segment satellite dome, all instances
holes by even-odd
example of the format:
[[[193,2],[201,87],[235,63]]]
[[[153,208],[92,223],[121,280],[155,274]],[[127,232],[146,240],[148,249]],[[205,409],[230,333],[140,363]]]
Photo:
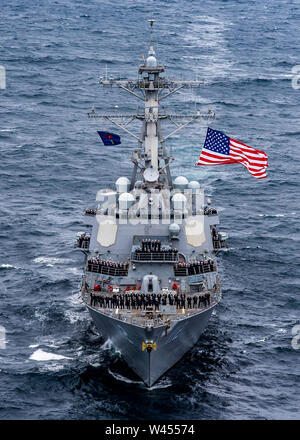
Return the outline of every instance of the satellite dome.
[[[176,223],[172,223],[169,227],[169,232],[172,237],[177,237],[179,234],[180,230],[180,226]]]
[[[196,191],[200,189],[200,183],[197,181],[191,181],[190,183],[189,181],[188,188],[192,190],[192,193],[196,193]]]
[[[120,209],[128,210],[134,203],[135,201],[135,199],[132,194],[125,192],[121,194],[119,198],[119,205]]]
[[[117,191],[120,193],[126,192],[129,190],[130,186],[130,180],[126,177],[119,177],[115,183]]]
[[[175,209],[183,210],[185,207],[186,201],[186,197],[181,193],[176,193],[172,198],[172,200],[174,208]]]
[[[178,189],[183,190],[187,188],[188,186],[188,181],[186,177],[182,176],[178,176],[174,181],[174,187]]]
[[[157,67],[158,63],[156,58],[154,57],[156,56],[151,55],[147,58],[146,63],[146,67]]]

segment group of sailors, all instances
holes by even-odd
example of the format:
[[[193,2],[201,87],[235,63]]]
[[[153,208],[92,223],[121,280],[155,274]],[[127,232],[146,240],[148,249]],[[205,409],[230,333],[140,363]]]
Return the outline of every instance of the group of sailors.
[[[217,230],[215,226],[213,226],[211,230],[213,243],[213,246],[215,250],[220,248],[223,247],[219,236]]]
[[[92,215],[96,215],[97,212],[96,209],[92,209],[89,208],[85,209],[85,214]]]
[[[138,248],[137,251],[146,252],[161,252],[161,241],[159,240],[143,239],[141,243],[141,248]]]
[[[211,230],[213,240],[216,241],[214,240],[219,240],[219,238],[217,230],[215,226],[213,226]]]
[[[212,259],[206,259],[204,260],[198,260],[191,262],[188,263],[184,262],[179,262],[175,264],[174,268],[174,272],[176,276],[185,275],[193,275],[207,272],[214,271],[215,269],[214,260]]]
[[[104,274],[117,276],[118,275],[122,276],[123,275],[127,275],[129,267],[129,262],[115,262],[108,260],[103,260],[99,258],[101,257],[92,257],[88,259],[87,268],[88,271],[100,273]]]
[[[217,209],[213,208],[211,208],[205,207],[204,210],[204,215],[216,215],[218,214]]]
[[[140,247],[136,248],[135,253],[136,260],[137,259],[143,259],[144,256],[146,259],[149,254],[161,254],[159,255],[155,255],[161,257],[161,259],[170,259],[174,260],[177,259],[178,251],[178,249],[174,248],[166,248],[161,246],[161,244],[160,240],[143,239]]]
[[[210,305],[210,295],[208,292],[200,295],[187,296],[184,294],[146,294],[142,293],[140,294],[130,293],[107,295],[91,292],[90,297],[92,306],[98,306],[102,308],[116,308],[132,310],[146,310],[148,306],[154,308],[154,310],[159,310],[161,305],[164,306],[168,305],[172,306],[176,306],[176,309],[188,309],[205,307]]]
[[[84,233],[80,235],[77,241],[77,247],[87,249],[89,248],[90,239],[90,235]]]

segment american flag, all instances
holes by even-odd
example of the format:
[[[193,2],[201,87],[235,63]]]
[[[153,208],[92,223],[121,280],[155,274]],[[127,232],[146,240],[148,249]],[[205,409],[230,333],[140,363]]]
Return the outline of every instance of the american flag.
[[[240,142],[228,137],[224,133],[208,128],[205,143],[198,161],[197,165],[220,165],[225,164],[240,163],[247,168],[251,175],[258,179],[261,179],[267,177],[266,173],[266,169],[268,166],[268,157],[263,151],[257,150]]]

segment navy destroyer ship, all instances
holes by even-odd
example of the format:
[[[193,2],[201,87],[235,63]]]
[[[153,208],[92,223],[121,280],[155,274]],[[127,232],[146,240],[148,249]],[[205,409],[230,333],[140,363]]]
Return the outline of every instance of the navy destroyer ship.
[[[160,105],[163,100],[184,87],[198,87],[201,81],[178,81],[169,79],[164,74],[164,68],[156,58],[151,35],[149,55],[138,68],[138,77],[134,80],[116,80],[111,77],[100,78],[100,84],[111,87],[116,86],[142,101],[144,106],[134,114],[119,114],[118,110],[110,114],[97,114],[94,107],[87,117],[106,120],[136,139],[137,143],[131,158],[133,165],[131,176],[120,176],[111,188],[99,188],[94,206],[85,210],[85,222],[88,231],[78,233],[76,247],[84,252],[86,261],[81,288],[81,297],[101,335],[112,342],[135,373],[150,387],[186,353],[199,339],[221,297],[221,289],[218,273],[216,255],[219,249],[226,246],[226,234],[218,231],[219,218],[217,210],[212,207],[210,199],[205,196],[202,185],[196,180],[189,181],[184,175],[172,178],[170,165],[174,158],[167,150],[166,139],[196,120],[209,120],[214,118],[213,111],[203,114],[198,110],[193,113],[181,115],[169,113]],[[141,134],[135,134],[129,127],[133,121],[141,121]],[[162,126],[165,121],[175,125],[174,129],[168,134],[163,133]],[[151,30],[154,20],[150,20]]]

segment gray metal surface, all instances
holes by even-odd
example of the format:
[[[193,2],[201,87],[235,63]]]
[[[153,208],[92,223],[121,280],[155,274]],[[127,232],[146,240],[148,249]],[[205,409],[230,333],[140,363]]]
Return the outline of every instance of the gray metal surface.
[[[110,339],[115,346],[132,369],[144,382],[147,386],[151,386],[168,370],[196,343],[206,327],[214,306],[202,311],[192,317],[188,317],[180,321],[175,321],[167,331],[165,325],[154,328],[144,328],[134,325],[125,323],[113,317],[109,317],[102,313],[88,306],[87,306],[91,316],[98,330],[106,339]],[[148,340],[155,341],[157,348],[149,353],[146,350],[142,351],[142,346],[143,342]]]

